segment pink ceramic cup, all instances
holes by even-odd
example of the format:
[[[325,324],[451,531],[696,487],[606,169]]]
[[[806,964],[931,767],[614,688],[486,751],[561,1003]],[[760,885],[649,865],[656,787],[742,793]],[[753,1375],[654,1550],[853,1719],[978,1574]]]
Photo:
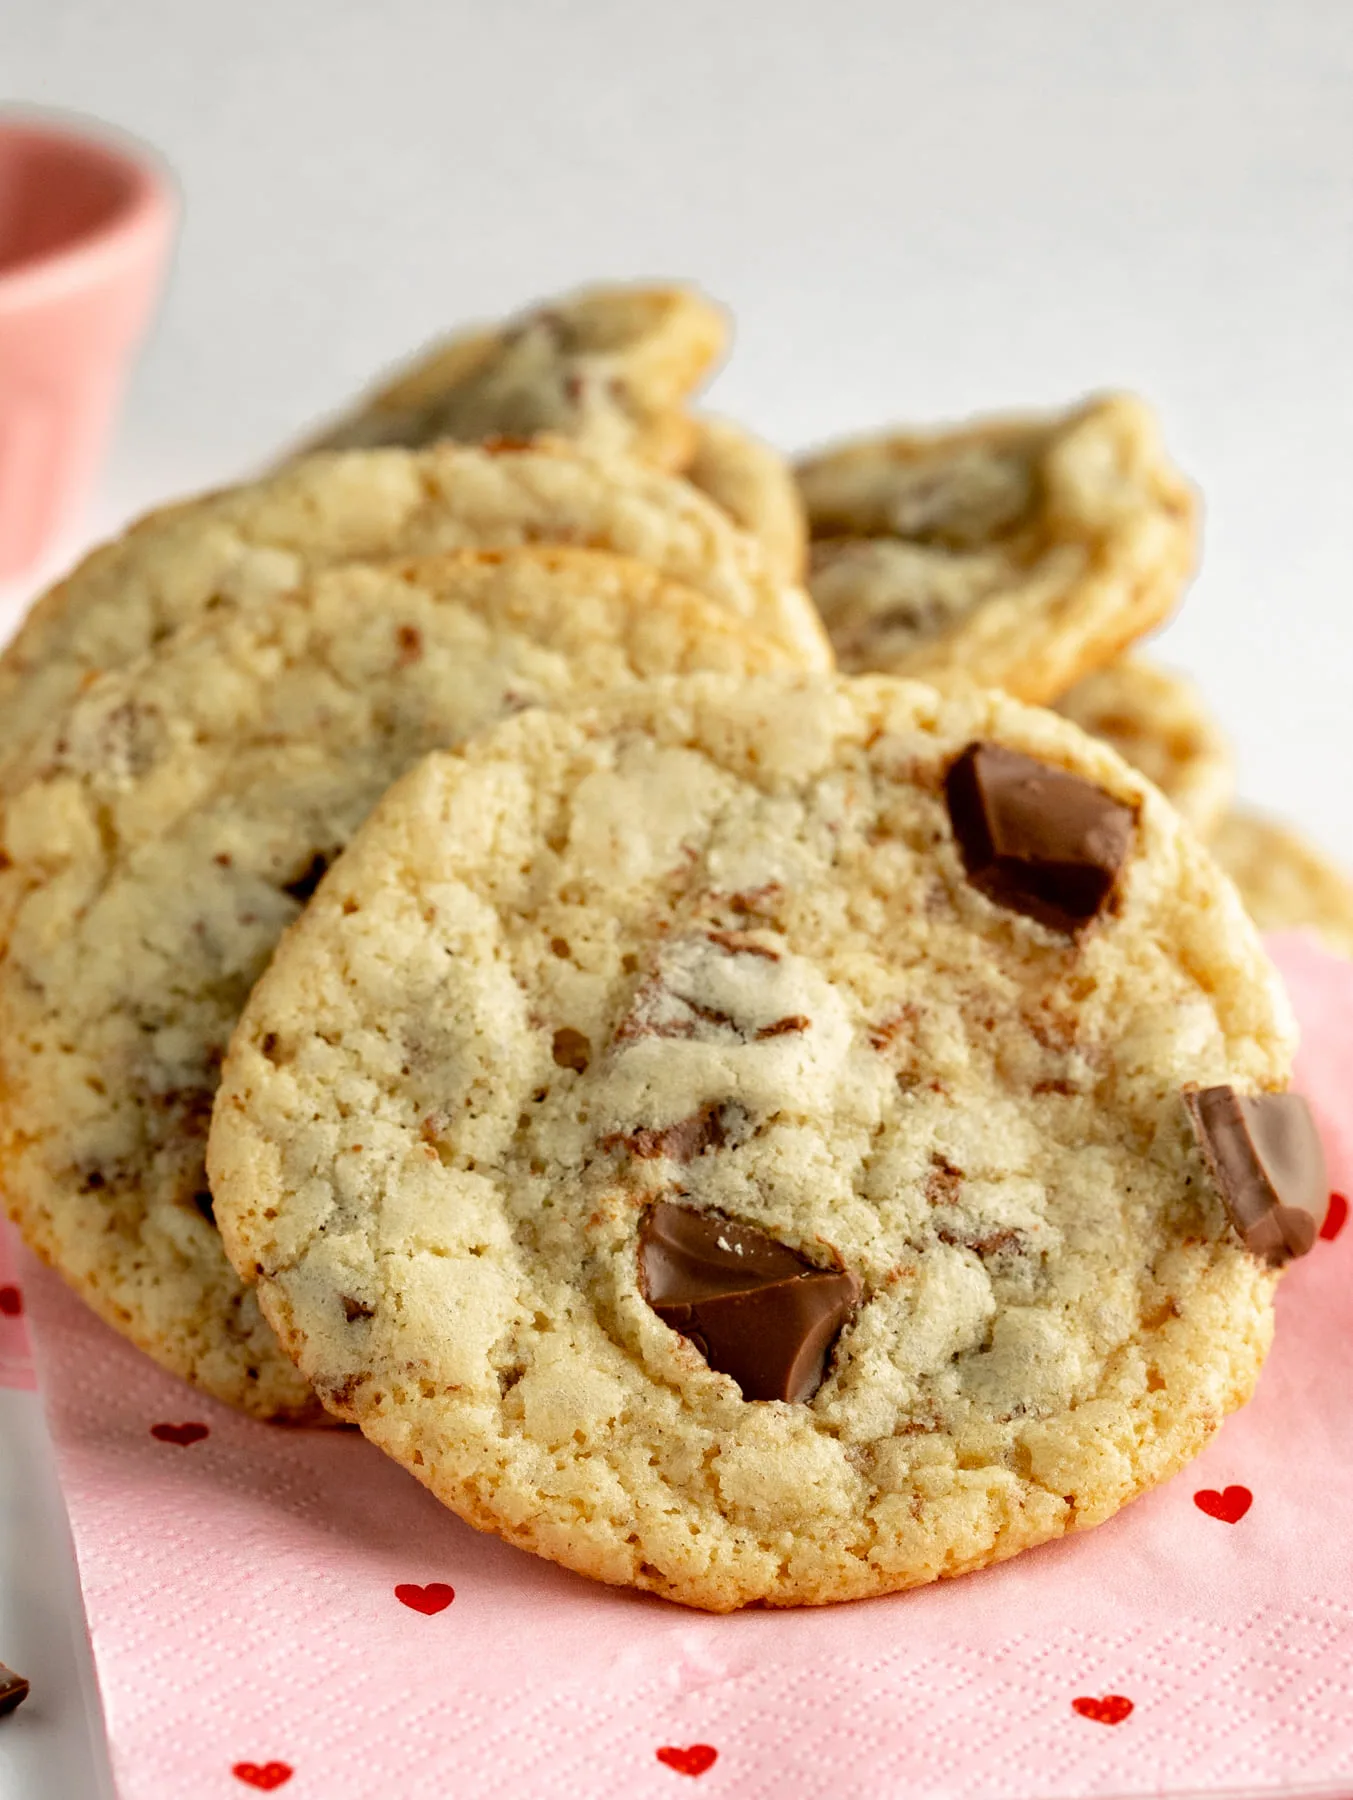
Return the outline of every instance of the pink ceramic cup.
[[[146,152],[61,121],[13,115],[0,120],[0,579],[17,575],[32,565],[86,499],[97,475],[134,351],[151,316],[166,258],[176,208],[170,183]]]

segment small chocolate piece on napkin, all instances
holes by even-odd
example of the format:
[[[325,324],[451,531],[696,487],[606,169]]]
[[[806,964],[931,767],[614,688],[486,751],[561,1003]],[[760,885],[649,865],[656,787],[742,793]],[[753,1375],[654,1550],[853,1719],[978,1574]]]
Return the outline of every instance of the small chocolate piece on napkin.
[[[29,1681],[0,1662],[0,1717],[9,1713],[19,1706],[29,1694],[30,1686]]]
[[[1329,1181],[1322,1143],[1306,1100],[1296,1093],[1239,1094],[1226,1085],[1186,1091],[1183,1098],[1196,1135],[1232,1223],[1248,1249],[1275,1268],[1310,1251],[1329,1210]]]
[[[1024,914],[1057,931],[1072,934],[1098,916],[1130,848],[1134,810],[1082,778],[999,745],[977,742],[969,745],[946,772],[945,787],[948,810],[969,881],[995,903]]]
[[[733,1377],[747,1400],[808,1401],[821,1384],[832,1345],[863,1290],[861,1281],[853,1273],[822,1270],[763,1233],[718,1217],[662,1202],[650,1210],[641,1229],[639,1252],[642,1290],[659,1317],[695,1344],[712,1368]]]

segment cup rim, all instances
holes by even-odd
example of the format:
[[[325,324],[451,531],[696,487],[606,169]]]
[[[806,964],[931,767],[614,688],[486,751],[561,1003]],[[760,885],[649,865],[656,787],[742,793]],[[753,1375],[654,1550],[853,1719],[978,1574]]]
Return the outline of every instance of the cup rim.
[[[0,272],[0,312],[30,308],[56,300],[99,280],[129,254],[163,241],[177,208],[177,194],[171,176],[157,153],[134,137],[104,123],[77,114],[7,105],[0,109],[0,143],[13,136],[45,141],[54,147],[79,148],[117,166],[128,182],[126,195],[107,219],[71,240],[51,247]]]

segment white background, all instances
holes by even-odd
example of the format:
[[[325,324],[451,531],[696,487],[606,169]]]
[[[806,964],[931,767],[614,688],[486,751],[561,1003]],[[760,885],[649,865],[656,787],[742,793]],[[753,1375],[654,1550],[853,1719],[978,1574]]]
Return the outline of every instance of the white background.
[[[601,276],[692,275],[735,310],[739,336],[713,401],[788,447],[878,425],[1065,400],[1095,386],[1132,385],[1158,403],[1178,459],[1201,482],[1207,501],[1206,568],[1163,652],[1201,677],[1239,745],[1245,792],[1300,821],[1353,863],[1353,782],[1347,780],[1353,592],[1353,0],[591,0],[0,0],[0,96],[101,114],[159,146],[181,181],[186,213],[172,285],[135,386],[95,523],[250,468],[389,361],[457,321],[513,310],[532,296]],[[20,1777],[0,1734],[0,1797],[39,1792]]]

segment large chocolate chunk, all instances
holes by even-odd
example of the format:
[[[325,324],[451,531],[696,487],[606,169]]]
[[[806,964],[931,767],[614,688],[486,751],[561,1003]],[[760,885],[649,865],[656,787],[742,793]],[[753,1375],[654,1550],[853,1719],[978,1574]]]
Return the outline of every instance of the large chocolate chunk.
[[[27,1680],[0,1662],[0,1717],[16,1709],[28,1695],[31,1687]]]
[[[969,881],[998,904],[1031,917],[1050,928],[1071,934],[1096,917],[1108,898],[1131,844],[1134,810],[1082,778],[999,745],[975,741],[950,766],[945,779],[947,805]]]
[[[1329,1205],[1329,1185],[1324,1150],[1306,1100],[1295,1093],[1239,1094],[1229,1085],[1187,1091],[1183,1097],[1195,1132],[1232,1223],[1249,1250],[1275,1268],[1311,1250],[1322,1225]]]
[[[695,1344],[711,1367],[734,1378],[747,1400],[808,1401],[820,1386],[832,1346],[863,1288],[853,1273],[821,1270],[762,1232],[667,1202],[652,1207],[641,1229],[639,1252],[642,1291],[660,1318]]]

